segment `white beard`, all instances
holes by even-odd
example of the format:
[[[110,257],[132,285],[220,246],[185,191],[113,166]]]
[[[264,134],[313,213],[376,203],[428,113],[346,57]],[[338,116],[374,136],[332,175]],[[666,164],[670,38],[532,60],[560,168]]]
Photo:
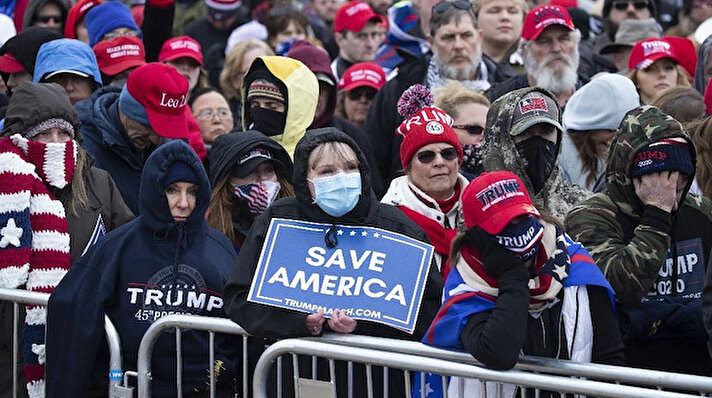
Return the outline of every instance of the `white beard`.
[[[459,81],[470,80],[474,80],[480,64],[482,52],[481,46],[478,45],[475,54],[468,56],[469,62],[464,68],[458,68],[450,65],[449,60],[446,60],[440,57],[436,57],[436,63],[441,75],[445,79],[450,79]]]
[[[577,70],[579,63],[579,53],[576,45],[574,48],[574,54],[570,57],[564,54],[560,54],[556,55],[552,54],[543,59],[541,63],[537,63],[529,51],[526,52],[525,63],[528,74],[532,76],[536,82],[537,86],[548,90],[555,94],[562,93],[575,87],[578,80]],[[555,69],[550,66],[550,63],[558,58],[561,62],[562,60],[566,64]]]

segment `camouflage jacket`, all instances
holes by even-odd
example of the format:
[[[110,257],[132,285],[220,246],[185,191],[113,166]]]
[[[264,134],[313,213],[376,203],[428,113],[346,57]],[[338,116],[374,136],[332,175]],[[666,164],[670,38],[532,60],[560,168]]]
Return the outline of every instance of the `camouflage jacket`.
[[[561,144],[561,131],[558,136],[556,163],[544,187],[538,192],[534,194],[532,184],[525,170],[525,165],[516,148],[510,132],[515,108],[523,96],[532,91],[539,91],[553,98],[552,94],[545,90],[537,87],[530,87],[517,90],[501,97],[492,104],[488,113],[484,140],[483,163],[486,171],[506,170],[514,173],[522,180],[537,208],[548,212],[561,222],[574,204],[589,197],[592,193],[567,181],[562,177],[559,167]],[[559,111],[559,123],[561,117]]]

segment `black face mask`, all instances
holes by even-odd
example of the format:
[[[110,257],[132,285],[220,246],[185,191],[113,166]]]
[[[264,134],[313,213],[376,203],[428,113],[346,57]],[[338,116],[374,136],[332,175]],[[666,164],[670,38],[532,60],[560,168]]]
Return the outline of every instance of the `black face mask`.
[[[283,134],[286,122],[286,112],[279,112],[271,109],[258,107],[254,107],[249,109],[251,120],[252,118],[252,124],[247,127],[261,132],[267,136],[271,136]]]
[[[548,140],[537,135],[515,144],[517,150],[524,162],[527,174],[533,185],[534,190],[534,194],[538,193],[544,186],[555,165],[556,155],[556,144]]]

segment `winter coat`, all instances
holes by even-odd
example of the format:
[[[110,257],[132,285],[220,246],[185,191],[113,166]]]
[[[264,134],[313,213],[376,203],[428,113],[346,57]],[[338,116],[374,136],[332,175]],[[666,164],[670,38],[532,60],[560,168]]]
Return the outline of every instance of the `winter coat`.
[[[653,107],[645,106],[630,111],[625,117],[611,146],[607,168],[607,189],[576,205],[566,218],[566,231],[586,247],[615,290],[619,304],[620,323],[626,347],[628,361],[631,365],[670,371],[712,374],[712,363],[706,350],[707,335],[702,323],[701,300],[710,250],[712,246],[712,204],[707,198],[687,194],[691,180],[686,185],[678,211],[671,214],[651,205],[645,206],[638,198],[630,175],[636,154],[644,147],[665,138],[681,137],[688,141],[694,165],[695,151],[692,142],[678,122]]]
[[[138,214],[139,210],[138,201],[140,180],[145,156],[144,151],[135,148],[131,142],[119,118],[118,105],[121,88],[111,86],[107,86],[95,91],[87,100],[76,103],[77,113],[81,121],[81,132],[84,137],[83,147],[95,160],[95,166],[107,171],[114,180],[125,202],[134,214]]]
[[[265,213],[256,219],[239,254],[233,273],[225,288],[226,311],[231,318],[253,335],[275,338],[312,336],[306,325],[306,314],[270,306],[248,302],[247,297],[271,218],[282,218],[324,223],[335,223],[347,225],[361,225],[381,228],[403,234],[422,241],[427,241],[427,237],[423,231],[396,208],[379,203],[371,191],[368,166],[362,153],[356,144],[345,134],[333,128],[325,128],[309,131],[296,147],[294,179],[295,197],[282,199],[270,206]],[[358,157],[362,184],[361,195],[354,209],[342,217],[334,218],[326,213],[314,203],[309,192],[306,179],[309,155],[319,144],[333,141],[344,142],[352,148]],[[359,334],[413,340],[422,338],[439,305],[442,281],[435,266],[431,265],[416,327],[412,335],[380,324],[363,321],[358,321],[354,334]],[[356,392],[353,396],[365,396],[365,379],[354,376]],[[402,379],[399,383],[392,379],[389,385],[397,396],[402,395]],[[343,396],[345,385],[337,382],[338,396]],[[405,273],[408,265],[403,263]],[[377,394],[382,390],[375,387]],[[374,369],[374,374],[380,373]]]
[[[523,182],[537,208],[545,210],[561,222],[574,204],[588,197],[591,193],[578,186],[571,184],[562,177],[558,164],[561,157],[561,132],[559,131],[557,147],[557,158],[551,173],[542,189],[538,192],[534,192],[531,181],[525,170],[524,163],[516,148],[512,137],[509,133],[512,126],[512,120],[515,109],[521,98],[528,93],[538,91],[554,99],[553,95],[544,89],[534,87],[518,90],[495,101],[491,106],[487,116],[487,127],[485,131],[483,154],[485,171],[506,170],[515,173]],[[559,123],[562,118],[559,114]]]
[[[319,91],[317,80],[314,74],[301,62],[290,58],[275,56],[261,56],[254,60],[244,78],[242,93],[242,103],[247,104],[247,92],[250,85],[256,78],[261,77],[266,73],[282,83],[286,92],[285,106],[287,115],[283,134],[269,137],[278,142],[293,157],[297,143],[304,135],[308,127],[312,124],[315,114]],[[252,119],[249,112],[249,106],[243,106],[242,113],[242,123],[243,131],[249,130],[252,123]]]
[[[165,315],[175,313],[219,317],[224,317],[222,291],[236,254],[229,241],[220,233],[208,227],[204,217],[210,198],[208,179],[200,161],[188,145],[180,141],[172,141],[158,148],[149,158],[141,178],[140,216],[104,237],[84,256],[76,262],[50,298],[49,304],[47,366],[47,391],[58,397],[83,396],[89,391],[106,391],[107,357],[103,347],[104,315],[108,316],[116,327],[121,339],[124,369],[135,369],[140,340],[151,324]],[[186,221],[175,222],[167,205],[163,182],[170,166],[176,162],[184,162],[198,178],[195,208]],[[183,394],[207,390],[209,368],[205,364],[209,345],[208,336],[202,332],[185,330],[182,339]],[[169,333],[159,338],[154,348],[152,363],[152,390],[155,397],[175,396],[175,337]],[[227,335],[216,335],[215,361],[218,388],[226,385],[231,389],[237,363],[235,338]]]

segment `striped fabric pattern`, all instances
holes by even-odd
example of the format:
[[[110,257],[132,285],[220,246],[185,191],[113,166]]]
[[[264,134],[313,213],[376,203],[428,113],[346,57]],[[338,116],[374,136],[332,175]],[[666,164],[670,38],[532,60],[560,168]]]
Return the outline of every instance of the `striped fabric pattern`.
[[[37,169],[26,154],[26,145],[16,145],[23,139],[18,135],[0,140],[0,287],[9,288],[24,288],[31,291],[51,293],[66,273],[70,265],[70,241],[64,206],[52,194],[37,173]],[[27,316],[23,327],[25,372],[30,397],[44,397],[44,351],[46,312],[45,307],[27,306]]]

